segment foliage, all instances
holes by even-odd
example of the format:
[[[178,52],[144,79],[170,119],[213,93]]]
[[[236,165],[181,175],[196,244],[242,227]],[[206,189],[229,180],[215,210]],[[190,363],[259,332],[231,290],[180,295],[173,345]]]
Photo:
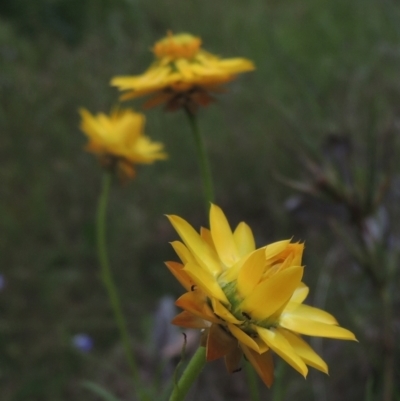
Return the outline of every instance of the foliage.
[[[317,291],[313,304],[333,312],[342,325],[366,336],[358,351],[348,344],[324,345],[323,353],[331,368],[329,381],[315,375],[306,383],[285,372],[291,384],[286,390],[286,398],[361,400],[368,380],[368,387],[381,385],[369,381],[380,355],[363,344],[380,342],[374,324],[379,318],[379,308],[371,296],[371,286],[326,225],[327,203],[300,202],[293,190],[276,182],[277,172],[287,177],[303,177],[307,174],[296,159],[299,144],[322,156],[322,145],[329,134],[346,135],[362,149],[369,127],[383,143],[388,132],[398,136],[400,7],[395,2],[372,0],[290,0],[285,2],[254,0],[223,0],[204,6],[204,0],[151,1],[133,0],[74,1],[54,0],[29,1],[5,0],[0,6],[0,153],[2,161],[0,195],[0,251],[6,286],[0,293],[0,385],[3,401],[91,399],[79,384],[85,378],[101,383],[120,399],[129,399],[130,386],[107,300],[98,277],[94,235],[95,205],[100,188],[100,175],[96,162],[81,150],[86,140],[78,129],[78,107],[107,112],[114,104],[118,93],[106,85],[112,76],[142,72],[152,58],[148,48],[168,30],[189,32],[201,36],[207,49],[226,58],[239,54],[254,61],[258,70],[229,85],[230,95],[221,95],[219,102],[201,113],[200,124],[205,135],[217,190],[216,202],[224,208],[233,226],[243,219],[253,228],[258,245],[292,236],[306,241],[307,282]],[[205,224],[196,161],[187,155],[194,152],[184,115],[147,112],[147,134],[165,143],[170,161],[140,170],[136,181],[127,188],[115,187],[111,196],[109,244],[111,257],[137,351],[146,367],[149,359],[153,308],[161,295],[181,291],[161,261],[174,258],[168,243],[175,237],[163,214],[178,214],[199,225]],[[88,332],[95,339],[95,352],[84,356],[71,348],[71,337],[77,332]],[[385,199],[394,216],[399,216],[399,177],[396,173]],[[211,401],[214,388],[227,394],[238,376],[201,388]],[[392,246],[399,247],[399,234],[396,226]],[[396,159],[392,171],[398,171],[399,163]],[[399,151],[397,142],[391,152]]]

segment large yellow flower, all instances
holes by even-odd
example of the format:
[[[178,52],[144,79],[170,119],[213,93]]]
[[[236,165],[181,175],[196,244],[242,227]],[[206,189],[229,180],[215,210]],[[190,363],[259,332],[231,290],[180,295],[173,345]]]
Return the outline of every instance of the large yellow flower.
[[[81,108],[80,113],[82,119],[80,128],[87,135],[89,139],[86,149],[90,152],[97,154],[103,166],[108,169],[115,170],[122,180],[135,177],[135,164],[150,164],[157,160],[165,159],[168,156],[163,151],[163,145],[158,142],[152,142],[148,137],[143,134],[145,119],[144,115],[129,109],[123,110],[117,110],[111,113],[110,116],[100,113],[95,116],[86,110]]]
[[[252,364],[266,385],[271,386],[273,379],[273,369],[272,351],[282,358],[305,377],[308,371],[307,364],[327,374],[328,368],[326,364],[300,336],[307,335],[349,340],[355,340],[354,334],[339,326],[335,318],[325,311],[303,304],[309,290],[302,281],[303,271],[301,264],[303,245],[284,240],[256,249],[251,229],[243,222],[232,232],[226,217],[219,207],[211,204],[210,217],[210,230],[201,227],[200,235],[184,220],[177,216],[167,216],[183,242],[171,242],[182,263],[170,262],[165,263],[172,273],[188,291],[177,300],[176,305],[185,310],[175,317],[172,323],[183,327],[204,329],[203,344],[206,348],[207,361],[225,357],[226,366],[229,372],[237,371],[243,353]]]
[[[172,111],[182,107],[194,112],[199,105],[204,106],[214,100],[209,92],[221,92],[220,85],[235,79],[236,74],[253,70],[254,66],[252,62],[246,59],[240,58],[222,59],[201,49],[201,39],[186,33],[174,35],[168,32],[168,36],[157,42],[152,49],[157,59],[142,75],[134,76],[119,76],[112,79],[110,84],[128,92],[120,98],[124,100],[154,94],[143,106],[149,108],[164,103],[166,104],[166,109]]]

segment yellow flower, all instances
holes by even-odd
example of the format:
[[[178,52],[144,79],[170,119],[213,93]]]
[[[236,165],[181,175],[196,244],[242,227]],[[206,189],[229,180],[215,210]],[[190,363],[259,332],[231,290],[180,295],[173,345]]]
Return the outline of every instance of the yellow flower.
[[[134,76],[122,76],[114,77],[111,81],[111,85],[116,86],[121,90],[128,92],[120,98],[124,100],[154,94],[143,106],[148,108],[165,103],[167,110],[173,111],[183,107],[194,113],[199,106],[206,106],[214,99],[209,92],[221,92],[220,86],[236,78],[238,73],[254,70],[254,66],[252,62],[246,59],[240,58],[222,59],[201,49],[201,39],[186,33],[173,35],[169,31],[168,36],[157,42],[152,49],[157,59],[142,75]]]
[[[106,168],[115,171],[122,180],[126,180],[135,176],[135,170],[134,166],[137,164],[150,164],[157,160],[166,159],[167,155],[163,151],[163,145],[158,142],[152,142],[148,137],[143,134],[145,119],[144,115],[129,109],[123,110],[117,110],[111,113],[110,116],[100,113],[95,116],[85,109],[80,109],[81,119],[80,129],[89,137],[89,142],[86,147],[88,151],[98,155],[101,163]]]
[[[302,281],[303,271],[301,264],[304,245],[284,240],[256,249],[251,229],[243,222],[232,232],[226,217],[219,207],[211,204],[210,217],[210,230],[201,227],[200,235],[184,220],[177,216],[167,216],[183,242],[171,242],[182,263],[166,262],[167,267],[188,291],[177,300],[176,305],[185,310],[175,317],[172,323],[183,327],[203,329],[202,345],[206,346],[206,354],[208,362],[224,356],[228,372],[234,372],[238,369],[242,354],[246,356],[267,386],[271,386],[273,379],[273,369],[272,350],[305,377],[308,372],[307,364],[327,374],[328,370],[327,365],[302,338],[300,334],[348,340],[355,340],[354,334],[339,326],[335,318],[323,310],[303,304],[309,290]]]

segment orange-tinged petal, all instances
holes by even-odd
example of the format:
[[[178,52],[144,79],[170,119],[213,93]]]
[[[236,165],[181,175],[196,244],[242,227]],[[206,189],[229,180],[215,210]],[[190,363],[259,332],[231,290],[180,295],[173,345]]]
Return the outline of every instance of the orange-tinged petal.
[[[205,294],[198,290],[188,292],[182,295],[175,303],[175,305],[199,317],[214,323],[220,323],[221,321],[216,317],[211,309],[206,302],[206,298]]]
[[[252,231],[249,226],[245,222],[241,222],[236,228],[233,234],[234,239],[238,252],[241,257],[245,256],[255,250],[255,242],[254,237]]]
[[[210,361],[218,359],[228,354],[234,350],[237,346],[237,341],[219,325],[214,324],[210,327],[207,339],[206,352],[206,357],[207,361]]]
[[[260,377],[267,386],[271,388],[274,378],[274,366],[272,357],[272,353],[269,351],[262,353],[261,355],[249,348],[242,344],[241,343],[241,347],[248,360],[252,365]]]
[[[172,215],[167,216],[173,226],[187,247],[195,256],[199,264],[200,264],[212,274],[217,275],[222,272],[222,268],[217,258],[217,256],[210,247],[193,228],[193,227],[184,220],[178,216]]]
[[[233,373],[239,371],[240,369],[240,363],[242,359],[243,354],[242,349],[238,346],[238,342],[236,340],[236,347],[229,352],[225,357],[225,364],[226,368],[229,373]]]
[[[208,271],[203,269],[198,265],[194,263],[187,263],[183,269],[194,282],[197,285],[211,298],[216,298],[222,302],[229,303],[225,295],[214,276]]]
[[[170,271],[186,290],[190,292],[191,288],[194,284],[193,280],[183,271],[183,265],[177,262],[173,262],[171,261],[169,262],[165,262],[165,264],[168,268]]]
[[[237,289],[240,295],[244,298],[248,296],[255,288],[259,282],[265,269],[266,264],[265,255],[265,250],[262,248],[251,253],[243,264],[239,272],[237,280]]]
[[[236,337],[239,342],[243,344],[252,349],[258,353],[260,353],[260,350],[259,346],[256,341],[238,327],[232,324],[228,323],[228,328],[232,334],[232,335]]]
[[[239,320],[234,316],[234,315],[217,300],[214,298],[210,301],[212,301],[212,306],[214,313],[218,315],[220,317],[227,322],[235,324],[240,324],[244,322]]]
[[[302,359],[297,354],[290,344],[283,335],[276,330],[272,329],[271,330],[259,327],[257,327],[257,331],[261,338],[266,342],[269,347],[283,359],[306,378],[308,370],[306,365]]]
[[[282,316],[292,316],[304,318],[315,321],[331,325],[338,325],[336,318],[327,312],[318,308],[307,305],[290,302],[285,309],[282,314]]]
[[[209,327],[210,323],[207,321],[186,311],[182,311],[181,313],[174,317],[170,324],[173,324],[181,327],[197,329],[201,329]]]
[[[245,311],[250,313],[252,317],[258,320],[263,320],[270,316],[280,308],[292,295],[294,291],[298,286],[301,281],[303,273],[303,267],[298,266],[294,266],[280,272],[260,283],[254,290],[242,303],[241,308]]]
[[[316,369],[328,374],[328,368],[327,364],[323,360],[302,338],[295,334],[287,330],[278,328],[277,330],[286,338],[294,350],[303,360],[306,364]]]
[[[327,324],[301,317],[297,316],[293,316],[288,314],[281,317],[280,322],[280,326],[295,332],[306,335],[339,339],[348,340],[353,340],[357,341],[353,333],[346,329],[338,326]]]
[[[216,205],[212,204],[210,211],[210,225],[211,233],[215,247],[219,256],[221,260],[226,266],[230,266],[236,262],[239,258],[239,255],[233,236],[231,229],[227,220],[222,210]]]

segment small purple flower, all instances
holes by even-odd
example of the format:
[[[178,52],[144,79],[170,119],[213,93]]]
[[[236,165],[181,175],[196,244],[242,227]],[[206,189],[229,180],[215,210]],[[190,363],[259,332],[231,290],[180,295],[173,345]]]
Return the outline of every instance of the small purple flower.
[[[72,345],[77,349],[82,352],[87,353],[91,351],[94,345],[93,340],[90,336],[84,333],[81,333],[74,335],[72,339]]]
[[[6,284],[6,281],[3,274],[0,274],[0,291],[1,291],[5,288]]]

